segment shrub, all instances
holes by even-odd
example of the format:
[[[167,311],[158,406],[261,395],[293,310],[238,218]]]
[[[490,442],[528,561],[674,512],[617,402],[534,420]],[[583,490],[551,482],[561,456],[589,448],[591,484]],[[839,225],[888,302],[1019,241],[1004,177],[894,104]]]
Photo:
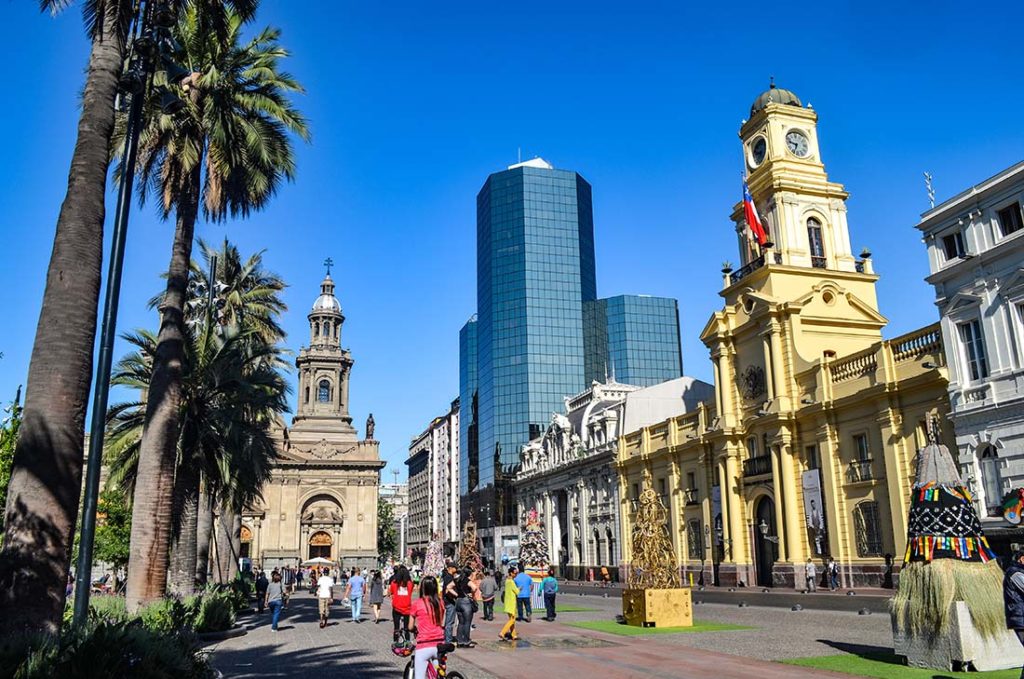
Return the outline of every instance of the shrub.
[[[89,602],[90,614],[100,619],[112,621],[124,621],[128,619],[126,608],[125,600],[123,596],[113,595],[95,595],[91,596]]]
[[[215,632],[230,629],[235,624],[235,608],[232,594],[227,592],[221,593],[217,592],[198,597],[197,610],[194,621],[194,628],[196,632]]]
[[[154,632],[173,633],[193,628],[198,605],[195,596],[184,601],[171,598],[164,599],[149,605],[140,612],[141,623],[147,629]]]

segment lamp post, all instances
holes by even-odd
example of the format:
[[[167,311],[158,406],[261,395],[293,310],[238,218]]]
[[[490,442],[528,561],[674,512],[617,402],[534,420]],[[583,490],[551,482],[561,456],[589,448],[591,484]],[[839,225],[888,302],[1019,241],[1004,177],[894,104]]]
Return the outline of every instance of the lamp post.
[[[188,73],[171,63],[166,53],[170,37],[169,30],[177,20],[168,3],[162,0],[144,0],[133,20],[132,43],[129,48],[128,66],[120,82],[120,95],[126,95],[129,100],[121,173],[116,204],[100,341],[100,347],[90,424],[90,440],[83,501],[82,522],[76,579],[73,623],[79,627],[87,620],[100,478],[116,325],[128,220],[130,211],[139,135],[141,130],[143,108],[148,90],[159,63],[167,75],[168,82],[180,82]],[[161,90],[161,107],[167,114],[179,110],[181,102],[165,89]]]

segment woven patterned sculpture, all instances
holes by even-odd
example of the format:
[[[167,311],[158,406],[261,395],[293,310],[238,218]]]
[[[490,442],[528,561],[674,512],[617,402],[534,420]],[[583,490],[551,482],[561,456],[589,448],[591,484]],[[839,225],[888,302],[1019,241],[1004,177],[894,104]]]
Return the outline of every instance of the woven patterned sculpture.
[[[632,559],[628,582],[629,588],[653,588],[657,589],[676,588],[681,586],[677,565],[667,525],[668,512],[656,493],[646,485],[639,498],[637,511],[631,537]]]
[[[521,529],[522,534],[520,547],[519,564],[521,569],[538,570],[543,570],[548,567],[550,558],[547,541],[544,535],[544,525],[535,509],[532,509],[524,513]]]
[[[475,521],[471,519],[466,521],[463,527],[459,553],[457,560],[460,567],[469,568],[474,571],[479,571],[483,569],[483,565],[480,555]]]

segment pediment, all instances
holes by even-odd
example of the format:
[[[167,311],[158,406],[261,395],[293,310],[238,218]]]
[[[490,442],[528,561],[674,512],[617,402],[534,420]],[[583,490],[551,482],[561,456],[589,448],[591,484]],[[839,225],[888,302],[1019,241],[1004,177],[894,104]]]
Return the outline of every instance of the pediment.
[[[1015,298],[1024,298],[1024,266],[1010,274],[999,286],[1000,294],[1006,298],[1014,299]]]
[[[981,296],[965,292],[960,292],[950,298],[946,305],[945,310],[947,314],[955,314],[979,307],[983,301]]]
[[[841,319],[867,325],[884,325],[889,322],[880,312],[854,294],[830,281],[826,281],[815,286],[805,295],[795,301],[795,305],[801,306],[801,317],[804,322],[812,322],[816,319],[825,322]],[[839,306],[845,301],[845,308]]]

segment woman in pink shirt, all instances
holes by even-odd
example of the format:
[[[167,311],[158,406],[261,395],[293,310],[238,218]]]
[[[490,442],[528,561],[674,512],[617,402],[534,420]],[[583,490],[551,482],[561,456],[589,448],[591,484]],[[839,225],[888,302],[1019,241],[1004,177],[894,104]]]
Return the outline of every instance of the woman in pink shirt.
[[[437,657],[437,645],[444,642],[444,632],[443,628],[444,610],[438,595],[438,583],[434,576],[425,576],[420,584],[419,597],[411,606],[411,630],[417,633],[417,644],[414,656],[415,679],[425,679],[429,662]]]

